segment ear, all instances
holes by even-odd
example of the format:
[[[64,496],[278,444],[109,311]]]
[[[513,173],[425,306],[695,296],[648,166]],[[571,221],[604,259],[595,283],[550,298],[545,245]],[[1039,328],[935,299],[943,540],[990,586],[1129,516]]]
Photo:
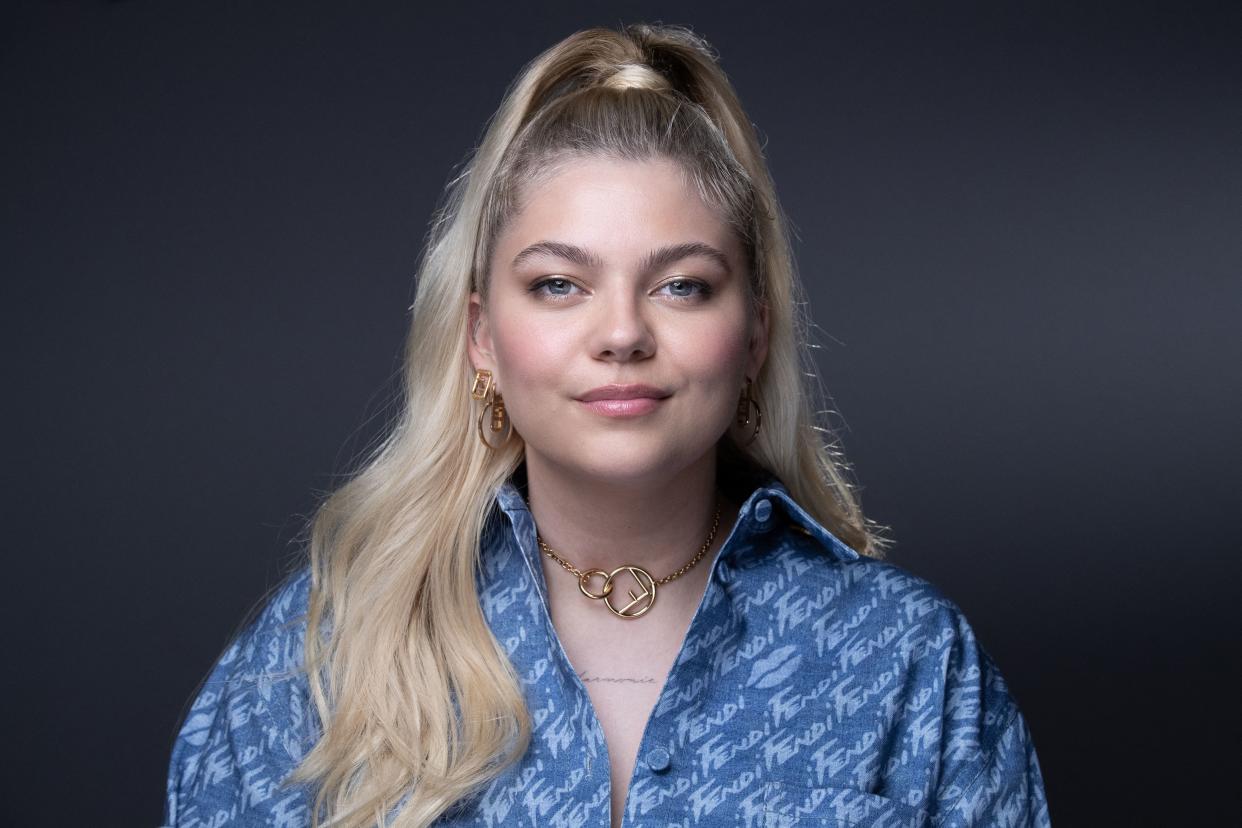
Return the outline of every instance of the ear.
[[[766,303],[760,303],[755,319],[748,348],[747,375],[753,379],[757,378],[767,356],[770,330],[768,307]]]
[[[470,295],[466,333],[468,353],[473,368],[495,371],[492,338],[486,310],[481,296],[477,291]]]

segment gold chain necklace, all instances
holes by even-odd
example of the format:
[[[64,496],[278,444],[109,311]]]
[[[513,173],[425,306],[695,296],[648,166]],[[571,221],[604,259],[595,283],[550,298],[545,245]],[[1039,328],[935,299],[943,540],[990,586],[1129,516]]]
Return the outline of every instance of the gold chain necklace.
[[[599,569],[579,570],[572,563],[556,554],[537,534],[537,541],[541,550],[565,569],[578,578],[580,591],[588,598],[603,601],[609,610],[619,617],[629,619],[637,618],[647,613],[655,603],[657,586],[666,584],[685,574],[701,560],[711,545],[718,529],[721,508],[717,505],[710,533],[700,549],[691,560],[672,573],[656,581],[644,568],[632,565],[623,565],[609,572]],[[633,588],[626,589],[631,602],[619,607],[614,605],[610,599],[613,592],[617,576],[623,573],[628,574],[636,583],[641,592],[637,595]],[[590,580],[597,576],[605,578],[600,593],[592,592],[589,586]]]

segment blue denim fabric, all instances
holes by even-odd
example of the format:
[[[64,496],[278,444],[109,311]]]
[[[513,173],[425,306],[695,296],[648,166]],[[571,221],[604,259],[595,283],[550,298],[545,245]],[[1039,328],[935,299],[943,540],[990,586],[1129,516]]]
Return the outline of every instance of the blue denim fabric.
[[[624,825],[777,828],[795,826],[1047,826],[1049,819],[1043,784],[1030,733],[996,666],[980,646],[960,610],[929,583],[891,564],[860,556],[811,518],[776,479],[768,478],[746,496],[738,521],[718,553],[706,590],[645,730],[625,806]],[[231,825],[308,826],[310,792],[279,784],[312,746],[319,728],[300,667],[310,575],[304,569],[286,582],[253,624],[223,654],[193,705],[174,745],[168,780],[165,824],[182,828]],[[452,826],[609,826],[610,778],[604,736],[585,687],[571,665],[550,622],[533,520],[514,483],[503,486],[483,543],[479,589],[483,612],[522,680],[534,727],[531,745],[519,762],[439,821]]]

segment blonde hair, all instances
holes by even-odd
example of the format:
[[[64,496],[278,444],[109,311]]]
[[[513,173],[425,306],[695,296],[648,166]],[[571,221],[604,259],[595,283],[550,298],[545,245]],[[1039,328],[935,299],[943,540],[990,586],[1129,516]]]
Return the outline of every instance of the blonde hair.
[[[520,205],[523,185],[555,170],[557,161],[584,154],[639,159],[666,157],[680,163],[701,194],[737,231],[750,258],[753,302],[767,306],[770,327],[768,357],[755,383],[764,423],[757,440],[743,449],[722,438],[720,463],[754,463],[775,474],[810,513],[859,553],[879,556],[880,542],[858,506],[841,459],[815,418],[820,392],[805,343],[801,298],[784,222],[756,135],[708,44],[684,27],[633,25],[618,31],[594,29],[573,34],[532,61],[514,82],[464,171],[448,185],[444,202],[434,218],[418,276],[403,379],[404,407],[391,430],[352,478],[321,504],[310,525],[311,589],[304,664],[323,732],[290,781],[314,783],[313,825],[423,827],[492,780],[525,752],[532,731],[519,680],[483,616],[475,589],[480,543],[497,488],[515,472],[524,454],[519,436],[495,452],[483,446],[476,435],[466,343],[468,304],[473,289],[486,294],[488,264],[495,238]]]

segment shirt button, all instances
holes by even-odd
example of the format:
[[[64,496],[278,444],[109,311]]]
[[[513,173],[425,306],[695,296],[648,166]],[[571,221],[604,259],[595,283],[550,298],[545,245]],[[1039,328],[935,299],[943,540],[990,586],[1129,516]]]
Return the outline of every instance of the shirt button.
[[[771,502],[766,499],[762,499],[755,504],[754,515],[756,520],[760,523],[767,523],[771,516],[772,508]]]
[[[650,770],[655,773],[663,773],[669,769],[671,762],[671,757],[669,751],[661,747],[657,747],[648,752],[645,761]]]

